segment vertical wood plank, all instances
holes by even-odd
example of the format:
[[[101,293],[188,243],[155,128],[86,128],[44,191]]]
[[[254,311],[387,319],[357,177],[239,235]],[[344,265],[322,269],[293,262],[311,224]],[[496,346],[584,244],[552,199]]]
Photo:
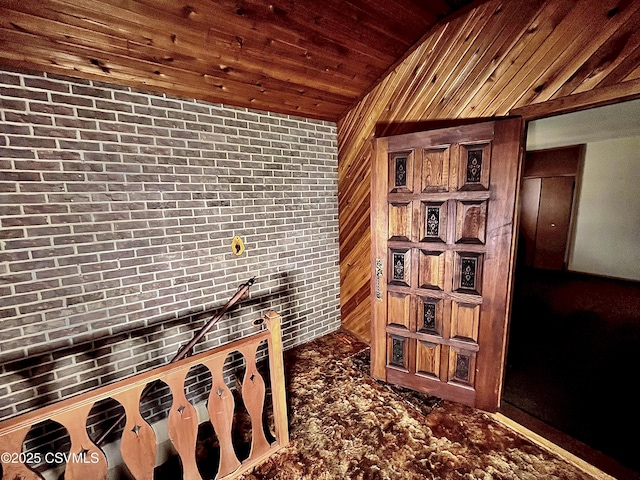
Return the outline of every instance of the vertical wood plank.
[[[277,440],[281,447],[287,446],[289,442],[288,421],[284,369],[283,348],[281,334],[281,319],[280,315],[273,311],[268,311],[265,317],[266,326],[270,333],[268,341],[269,351],[269,363],[271,380],[272,400],[274,412],[274,421]]]
[[[220,478],[232,473],[240,467],[240,463],[235,452],[232,441],[232,425],[235,406],[233,395],[224,381],[223,374],[223,369],[226,356],[220,356],[209,361],[203,362],[207,368],[211,371],[212,377],[212,390],[210,394],[207,406],[211,422],[217,435],[220,446],[220,463],[218,473],[216,478]]]
[[[196,410],[186,397],[184,389],[185,378],[188,372],[187,367],[181,370],[168,375],[164,380],[169,386],[171,390],[173,401],[169,414],[168,421],[168,430],[169,436],[179,455],[181,460],[183,471],[183,480],[203,480],[197,467],[196,458],[195,454],[198,430],[198,418]]]
[[[66,466],[64,480],[85,480],[89,479],[102,480],[106,480],[108,467],[106,456],[92,441],[88,435],[86,427],[88,416],[94,404],[92,403],[74,409],[52,417],[53,420],[63,425],[67,430],[69,434],[71,442],[70,453],[71,457]]]
[[[31,424],[4,435],[0,436],[0,453],[8,453],[12,455],[17,454],[20,461],[19,454],[21,453],[24,440],[31,427]],[[3,473],[3,479],[12,480],[43,480],[42,476],[31,470],[23,463],[19,462],[15,463],[2,461]]]
[[[246,369],[242,387],[242,395],[245,406],[251,418],[252,434],[252,442],[250,455],[249,459],[254,459],[266,453],[270,447],[265,435],[262,418],[263,418],[264,404],[266,390],[264,381],[257,369],[256,360],[257,351],[259,344],[255,343],[242,348],[240,351],[245,357],[246,365]]]
[[[145,385],[140,385],[131,389],[113,396],[113,398],[121,403],[125,409],[126,420],[121,443],[121,452],[123,460],[136,480],[153,480],[153,476],[156,457],[156,436],[151,426],[145,421],[140,412],[140,397]]]

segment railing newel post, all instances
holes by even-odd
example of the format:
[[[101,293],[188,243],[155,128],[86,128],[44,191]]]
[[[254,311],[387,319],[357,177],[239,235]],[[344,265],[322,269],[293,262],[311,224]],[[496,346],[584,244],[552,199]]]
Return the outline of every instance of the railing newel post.
[[[272,397],[274,417],[274,422],[277,440],[280,446],[285,448],[289,443],[288,419],[284,370],[284,363],[283,348],[281,332],[281,317],[276,311],[268,311],[264,318],[266,326],[270,333],[268,341],[269,357],[269,364],[271,380]]]

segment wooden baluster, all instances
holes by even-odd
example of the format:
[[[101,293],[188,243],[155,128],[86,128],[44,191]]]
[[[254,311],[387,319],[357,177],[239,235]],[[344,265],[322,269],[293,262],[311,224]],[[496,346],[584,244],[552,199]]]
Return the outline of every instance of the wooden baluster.
[[[13,432],[0,436],[0,459],[2,454],[7,454],[11,455],[9,462],[2,460],[3,470],[3,474],[2,479],[9,480],[43,480],[42,476],[28,468],[25,464],[21,462],[20,453],[21,453],[24,440],[31,426],[29,425]]]
[[[265,395],[265,383],[256,366],[256,355],[259,344],[256,343],[243,348],[239,351],[244,355],[246,363],[246,369],[242,387],[242,395],[245,406],[251,418],[252,432],[252,441],[250,459],[253,459],[266,453],[270,447],[265,435],[263,425],[263,415]]]
[[[283,351],[281,332],[281,318],[279,314],[274,311],[268,311],[264,318],[271,337],[268,338],[269,348],[269,362],[271,382],[271,387],[275,429],[277,441],[281,447],[287,446],[289,442],[287,409],[284,370]]]
[[[69,457],[66,466],[64,480],[85,480],[89,479],[102,480],[106,479],[108,467],[106,457],[102,451],[92,442],[88,435],[86,428],[87,418],[94,403],[92,403],[73,409],[52,417],[52,419],[61,424],[66,428],[69,434],[71,442]]]
[[[121,453],[124,461],[135,480],[153,480],[153,476],[156,457],[156,438],[155,433],[151,427],[143,418],[140,412],[140,396],[145,385],[141,385],[113,396],[118,401],[123,405],[126,415],[126,420],[121,443]]]
[[[220,466],[216,478],[221,478],[237,470],[241,465],[235,452],[232,441],[232,428],[235,405],[233,394],[225,383],[223,376],[223,369],[226,358],[224,356],[220,356],[204,363],[208,367],[212,374],[212,390],[209,397],[208,406],[208,410],[211,422],[214,428],[220,444]]]
[[[185,378],[188,372],[188,368],[184,368],[167,376],[164,380],[169,386],[171,390],[173,401],[169,414],[168,421],[168,430],[169,436],[180,457],[183,469],[183,480],[203,480],[197,467],[195,454],[198,430],[198,419],[196,410],[190,402],[186,399],[184,388]]]

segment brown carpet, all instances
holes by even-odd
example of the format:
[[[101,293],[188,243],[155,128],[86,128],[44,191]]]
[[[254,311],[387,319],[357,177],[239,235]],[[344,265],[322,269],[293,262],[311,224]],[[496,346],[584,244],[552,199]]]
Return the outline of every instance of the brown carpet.
[[[640,283],[576,273],[519,268],[516,272],[513,306],[510,325],[509,348],[503,399],[508,403],[616,460],[628,468],[640,473],[640,458],[637,441],[628,441],[640,428],[640,412],[633,384],[640,368],[640,360],[637,353],[640,346]]]
[[[482,412],[453,403],[399,389],[394,389],[371,378],[367,373],[368,348],[346,332],[339,331],[287,352],[286,361],[291,444],[242,478],[246,480],[269,479],[295,480],[368,479],[587,479],[593,478],[572,465],[540,448]]]

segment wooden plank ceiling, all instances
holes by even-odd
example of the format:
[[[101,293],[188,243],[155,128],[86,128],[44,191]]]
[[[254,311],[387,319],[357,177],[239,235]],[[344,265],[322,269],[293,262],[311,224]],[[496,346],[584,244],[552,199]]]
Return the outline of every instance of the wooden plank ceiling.
[[[338,122],[339,166],[339,216],[340,232],[341,310],[343,326],[368,341],[370,335],[371,289],[370,243],[371,239],[370,213],[372,137],[425,128],[428,121],[442,119],[468,119],[518,114],[529,118],[558,113],[600,104],[640,97],[640,0],[538,0],[516,1],[490,0],[446,23],[438,24],[417,48]]]
[[[469,4],[470,0],[111,0],[0,0],[0,65],[64,74],[209,101],[335,121],[352,105],[440,19]]]

